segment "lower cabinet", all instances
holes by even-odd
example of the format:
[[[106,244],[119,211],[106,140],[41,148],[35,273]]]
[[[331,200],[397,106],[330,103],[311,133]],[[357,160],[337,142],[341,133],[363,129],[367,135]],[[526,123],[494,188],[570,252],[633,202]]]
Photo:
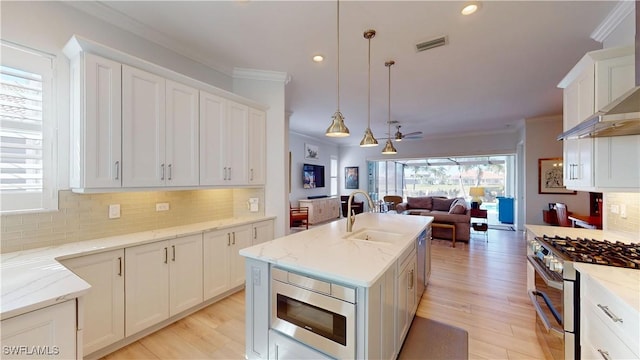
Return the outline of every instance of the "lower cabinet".
[[[124,304],[124,249],[120,249],[66,260],[61,263],[92,286],[91,291],[83,297],[84,316],[83,339],[83,354],[89,354],[124,338],[124,323],[125,319]]]
[[[0,325],[1,329],[2,359],[23,359],[27,358],[36,359],[71,359],[82,358],[81,350],[77,345],[76,306],[76,300],[74,299],[1,321]]]
[[[255,245],[269,241],[274,239],[274,230],[273,219],[264,221],[252,224],[252,240],[251,245]]]
[[[300,343],[273,330],[269,330],[269,336],[270,340],[269,353],[268,359],[272,359],[276,360],[281,359],[301,360],[324,359],[332,359],[332,358],[305,345]]]
[[[396,283],[398,287],[396,294],[397,294],[397,330],[398,350],[403,342],[407,334],[416,310],[417,305],[416,286],[416,270],[417,262],[415,252],[400,266]]]
[[[202,234],[198,234],[165,241],[161,241],[125,249],[125,299],[126,327],[125,335],[129,336],[147,328],[202,302],[203,298],[202,282],[203,266],[202,247],[203,249]]]
[[[246,247],[251,246],[253,235],[256,233],[251,225],[243,225],[225,229],[208,232],[204,234],[203,253],[204,251],[203,264],[204,273],[203,277],[204,285],[204,296],[205,300],[212,298],[231,288],[244,284],[245,280],[244,258],[239,255],[239,250]]]

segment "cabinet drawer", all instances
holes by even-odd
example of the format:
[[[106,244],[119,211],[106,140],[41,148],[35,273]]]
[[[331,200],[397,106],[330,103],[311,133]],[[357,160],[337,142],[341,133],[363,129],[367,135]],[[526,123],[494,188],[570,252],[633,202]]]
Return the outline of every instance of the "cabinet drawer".
[[[590,277],[585,277],[586,281],[583,282],[583,298],[586,300],[581,303],[583,307],[582,311],[589,311],[600,319],[605,325],[609,329],[619,337],[627,344],[634,347],[634,351],[640,355],[640,344],[637,342],[640,337],[640,314],[592,278]]]
[[[639,357],[637,353],[638,349],[635,349],[636,353],[629,348],[605,323],[595,311],[596,309],[590,306],[585,306],[587,308],[580,310],[584,312],[583,321],[581,332],[582,359],[607,359],[606,355],[610,359],[635,359]],[[626,344],[637,346],[637,340]]]

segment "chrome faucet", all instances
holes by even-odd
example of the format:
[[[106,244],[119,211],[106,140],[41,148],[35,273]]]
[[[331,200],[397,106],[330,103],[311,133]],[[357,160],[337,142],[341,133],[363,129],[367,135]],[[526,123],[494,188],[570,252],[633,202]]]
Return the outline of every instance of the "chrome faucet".
[[[349,196],[348,200],[347,221],[347,232],[352,232],[353,225],[355,221],[355,214],[352,209],[352,203],[354,195],[358,193],[363,194],[367,198],[370,211],[376,210],[374,204],[372,200],[368,194],[360,190],[357,190],[352,192]]]

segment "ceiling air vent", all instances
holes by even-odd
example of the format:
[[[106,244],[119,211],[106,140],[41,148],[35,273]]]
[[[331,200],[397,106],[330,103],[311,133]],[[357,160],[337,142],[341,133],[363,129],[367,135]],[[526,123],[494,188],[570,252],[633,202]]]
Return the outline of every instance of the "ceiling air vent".
[[[447,37],[446,36],[442,36],[437,38],[420,43],[416,44],[416,48],[418,52],[425,51],[434,48],[446,45],[447,41]]]

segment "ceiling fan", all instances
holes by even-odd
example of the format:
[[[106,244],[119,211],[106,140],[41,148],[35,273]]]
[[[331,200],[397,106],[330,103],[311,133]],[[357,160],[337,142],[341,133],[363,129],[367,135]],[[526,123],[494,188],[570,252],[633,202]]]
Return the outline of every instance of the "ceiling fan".
[[[394,141],[411,140],[422,139],[422,131],[418,131],[405,134],[404,134],[400,131],[401,125],[397,124],[396,127],[397,130],[395,134],[390,138],[394,140]]]

